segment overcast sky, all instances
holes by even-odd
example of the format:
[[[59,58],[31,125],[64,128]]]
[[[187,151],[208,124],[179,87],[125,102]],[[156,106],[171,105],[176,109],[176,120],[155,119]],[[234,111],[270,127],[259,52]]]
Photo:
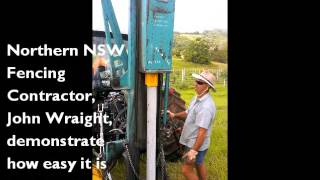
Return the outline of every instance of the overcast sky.
[[[220,29],[227,30],[227,0],[176,0],[175,9],[174,31],[179,32],[193,32],[197,31],[201,32],[205,30]],[[120,28],[122,33],[128,33],[129,2],[131,0],[112,0],[115,11]],[[102,13],[101,0],[93,0],[93,30],[104,30],[103,16]]]

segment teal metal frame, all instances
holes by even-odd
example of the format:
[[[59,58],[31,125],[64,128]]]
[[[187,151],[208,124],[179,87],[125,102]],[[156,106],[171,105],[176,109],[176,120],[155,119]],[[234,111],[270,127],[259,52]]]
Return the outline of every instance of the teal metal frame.
[[[172,52],[171,52],[173,41],[172,43],[174,20],[175,0],[142,0],[141,11],[142,11],[141,20],[141,27],[140,31],[142,38],[142,51],[142,64],[141,62],[142,67],[140,67],[143,72],[170,72],[172,68]]]
[[[124,44],[122,37],[114,11],[111,1],[112,0],[102,0],[102,4],[104,19],[106,38],[106,42],[111,48],[114,44],[120,47]],[[112,70],[113,79],[118,81],[120,82],[115,83],[114,82],[112,88],[117,89],[129,89],[128,85],[129,81],[128,74],[128,61],[129,61],[127,52],[122,50],[122,54],[116,56],[112,55],[108,56],[110,57],[110,62]],[[111,38],[110,33],[111,31],[113,35],[113,39]]]
[[[113,81],[117,80],[117,83],[112,83],[112,88],[118,90],[127,90],[127,117],[126,140],[125,138],[126,143],[131,144],[128,142],[132,141],[130,137],[133,137],[135,132],[135,124],[133,104],[134,102],[134,93],[135,85],[134,81],[135,77],[135,62],[136,40],[135,33],[136,25],[134,15],[136,11],[130,11],[130,27],[128,35],[128,55],[126,51],[122,51],[123,53],[117,56],[108,55],[109,57],[112,73],[112,77]],[[119,48],[124,42],[118,24],[111,1],[112,0],[102,0],[103,13],[104,17],[105,30],[106,40],[107,45],[111,46],[115,43]],[[105,153],[107,161],[117,157],[119,153],[124,152],[123,144],[123,140],[117,139],[116,141],[108,142],[106,145],[106,151]],[[135,0],[131,0],[130,4],[131,8],[135,8]],[[113,37],[112,39],[110,33],[112,33]],[[127,68],[129,64],[130,68]]]

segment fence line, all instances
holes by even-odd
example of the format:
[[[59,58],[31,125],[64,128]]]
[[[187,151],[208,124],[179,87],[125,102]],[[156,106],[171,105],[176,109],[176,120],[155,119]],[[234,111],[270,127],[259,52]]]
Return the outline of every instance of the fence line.
[[[192,77],[192,73],[201,73],[203,70],[203,68],[182,68],[180,69],[173,69],[170,76],[170,81],[173,86],[181,84],[185,84],[185,86],[193,85],[194,78]],[[222,84],[225,88],[227,85],[227,69],[217,68],[215,69],[206,69],[210,72],[216,76],[216,84]]]

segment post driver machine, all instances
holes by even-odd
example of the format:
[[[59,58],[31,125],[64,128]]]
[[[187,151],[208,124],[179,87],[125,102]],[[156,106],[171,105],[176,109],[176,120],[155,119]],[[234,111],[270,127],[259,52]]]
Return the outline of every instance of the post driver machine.
[[[167,123],[167,116],[166,112],[168,103],[169,76],[172,68],[172,56],[174,13],[175,7],[175,0],[130,0],[129,10],[128,35],[121,34],[114,10],[111,0],[101,0],[103,11],[105,30],[105,43],[110,46],[116,45],[120,48],[122,44],[126,44],[126,50],[119,54],[107,56],[110,73],[110,87],[116,91],[120,91],[124,93],[126,108],[125,114],[121,116],[125,122],[125,132],[117,127],[108,131],[118,133],[106,142],[100,153],[103,159],[109,162],[113,159],[119,158],[119,155],[124,157],[126,165],[126,179],[131,180],[140,179],[139,174],[139,168],[140,154],[146,152],[146,180],[166,179],[164,156],[162,144],[159,137],[159,127]],[[110,179],[112,178],[109,172],[105,172],[102,179]],[[104,129],[101,124],[100,133],[105,134]],[[164,97],[159,91],[163,91]],[[162,108],[160,102],[163,102]],[[119,114],[115,118],[119,118]]]

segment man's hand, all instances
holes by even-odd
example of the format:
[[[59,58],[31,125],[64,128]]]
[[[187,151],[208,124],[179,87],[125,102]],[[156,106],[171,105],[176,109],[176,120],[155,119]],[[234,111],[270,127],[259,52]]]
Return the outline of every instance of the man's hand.
[[[192,149],[190,149],[185,155],[184,154],[182,158],[185,158],[186,156],[187,160],[191,161],[195,159],[196,159],[196,154],[197,156],[198,152]]]
[[[167,111],[167,112],[171,120],[173,120],[173,119],[175,116],[175,114],[168,110]]]

